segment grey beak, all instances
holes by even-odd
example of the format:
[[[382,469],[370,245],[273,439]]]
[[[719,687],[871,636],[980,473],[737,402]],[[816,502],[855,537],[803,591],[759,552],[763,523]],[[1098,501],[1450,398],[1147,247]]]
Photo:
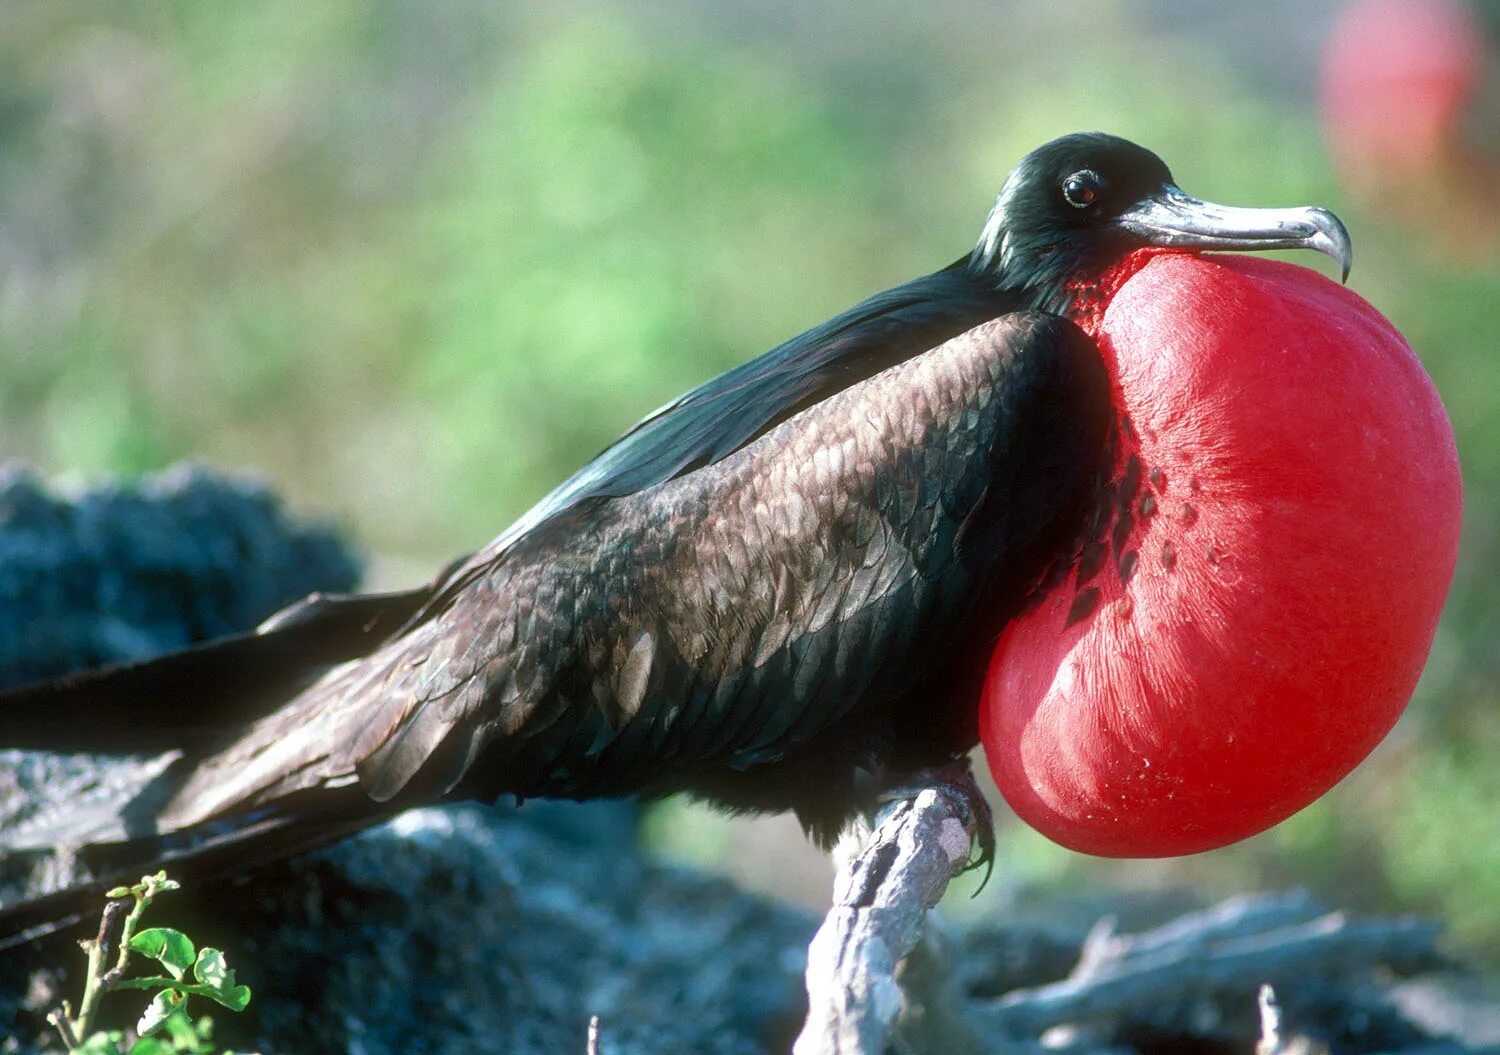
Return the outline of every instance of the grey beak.
[[[1195,199],[1169,183],[1157,194],[1119,215],[1115,224],[1143,238],[1151,246],[1248,251],[1306,248],[1325,254],[1341,265],[1342,280],[1346,282],[1352,262],[1352,247],[1346,227],[1331,211],[1316,207],[1269,209],[1228,207]]]

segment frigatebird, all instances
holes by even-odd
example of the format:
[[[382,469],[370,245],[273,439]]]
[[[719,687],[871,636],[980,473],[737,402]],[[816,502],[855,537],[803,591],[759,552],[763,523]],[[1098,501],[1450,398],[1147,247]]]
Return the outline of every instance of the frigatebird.
[[[1116,136],[1093,133],[1064,136],[1028,154],[1007,177],[974,249],[943,269],[881,293],[666,404],[604,450],[486,547],[450,566],[428,586],[396,594],[310,597],[248,634],[159,659],[14,691],[0,698],[5,745],[35,749],[173,752],[159,778],[113,809],[77,815],[47,840],[89,846],[104,883],[178,858],[238,866],[328,842],[413,805],[451,798],[653,796],[685,790],[732,810],[793,811],[813,837],[828,842],[880,789],[952,763],[975,746],[985,664],[1004,625],[1074,568],[1109,521],[1122,423],[1102,352],[1077,321],[1102,296],[1109,269],[1137,249],[1317,249],[1349,271],[1350,243],[1341,221],[1322,208],[1230,209],[1188,197],[1156,154]],[[56,900],[0,918],[10,928],[62,907]]]

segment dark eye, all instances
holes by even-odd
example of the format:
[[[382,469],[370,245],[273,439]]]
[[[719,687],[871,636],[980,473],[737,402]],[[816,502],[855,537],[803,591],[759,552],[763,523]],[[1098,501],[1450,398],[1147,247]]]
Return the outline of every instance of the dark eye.
[[[1107,183],[1102,176],[1091,170],[1082,170],[1066,177],[1062,183],[1063,196],[1070,206],[1082,209],[1093,205],[1103,194],[1107,187]]]

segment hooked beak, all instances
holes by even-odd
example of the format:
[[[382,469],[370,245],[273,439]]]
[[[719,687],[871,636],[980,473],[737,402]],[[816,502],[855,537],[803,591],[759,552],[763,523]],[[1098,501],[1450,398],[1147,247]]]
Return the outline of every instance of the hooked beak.
[[[1316,207],[1269,209],[1228,207],[1195,199],[1169,183],[1161,191],[1116,217],[1116,224],[1154,246],[1248,251],[1305,248],[1326,254],[1340,265],[1345,283],[1352,263],[1352,249],[1348,233],[1342,222],[1330,211]]]

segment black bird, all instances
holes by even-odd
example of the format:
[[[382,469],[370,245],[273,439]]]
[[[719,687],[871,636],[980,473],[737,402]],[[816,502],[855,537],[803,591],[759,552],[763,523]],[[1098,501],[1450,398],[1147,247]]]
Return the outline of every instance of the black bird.
[[[1349,265],[1348,235],[1326,210],[1229,210],[1184,196],[1160,158],[1129,141],[1098,133],[1064,136],[1027,155],[1007,178],[975,249],[944,269],[882,293],[689,392],[639,423],[483,549],[450,567],[428,587],[399,594],[308,598],[250,634],[135,666],[102,671],[0,695],[4,745],[44,750],[177,751],[176,760],[150,785],[108,811],[82,812],[48,839],[89,846],[103,883],[136,876],[168,858],[232,868],[330,841],[414,804],[453,798],[697,794],[732,810],[793,810],[814,837],[827,842],[881,788],[962,757],[977,741],[977,697],[992,644],[1003,624],[1071,566],[1094,531],[1115,469],[1116,416],[1104,360],[1075,320],[1110,266],[1140,246],[1253,249],[1311,247]],[[65,910],[58,897],[0,914],[0,933]]]

